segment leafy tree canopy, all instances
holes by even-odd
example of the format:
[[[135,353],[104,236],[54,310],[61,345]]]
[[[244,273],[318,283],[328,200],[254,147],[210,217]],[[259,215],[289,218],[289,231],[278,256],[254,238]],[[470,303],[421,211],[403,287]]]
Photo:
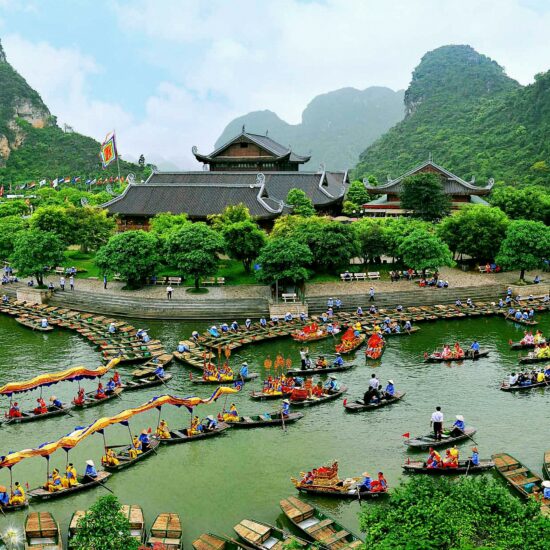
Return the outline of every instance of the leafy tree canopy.
[[[199,289],[200,278],[215,275],[219,264],[219,258],[218,254],[223,248],[223,239],[220,234],[201,221],[196,223],[187,224],[169,233],[166,243],[167,259],[170,264],[176,267],[183,276],[192,276],[195,281],[195,288]]]
[[[58,236],[66,246],[72,244],[74,237],[73,233],[75,226],[73,219],[69,216],[65,207],[53,205],[39,208],[33,213],[30,220],[31,228],[46,232],[50,232]]]
[[[517,220],[510,223],[507,230],[505,238],[500,247],[496,260],[497,264],[501,265],[504,269],[520,269],[520,280],[524,280],[524,275],[526,270],[541,268],[544,260],[549,258],[550,252],[550,228],[541,222],[524,220]]]
[[[425,230],[417,229],[405,238],[403,240],[400,246],[399,251],[405,265],[419,271],[423,271],[427,269],[436,269],[442,266],[453,266],[452,254],[446,244],[437,236]]]
[[[11,255],[13,251],[15,238],[21,231],[25,231],[28,227],[28,221],[17,215],[0,217],[0,260],[7,260]]]
[[[107,211],[96,207],[87,206],[82,208],[77,208],[73,207],[66,210],[73,224],[73,231],[71,240],[71,244],[80,245],[82,252],[95,251],[101,246],[105,245],[112,234],[113,235],[116,229],[116,224],[115,220],[107,215]]]
[[[400,258],[400,247],[404,239],[417,229],[428,231],[432,231],[432,226],[428,223],[415,218],[401,217],[396,218],[387,218],[383,219],[383,225],[386,244],[386,249],[385,253],[392,258]]]
[[[412,211],[413,216],[426,221],[434,221],[442,218],[449,214],[451,205],[449,197],[444,193],[444,189],[442,181],[439,175],[430,173],[419,173],[404,179],[402,186],[402,191],[400,197],[401,204],[403,209]]]
[[[346,195],[346,199],[355,205],[360,206],[371,200],[370,196],[366,189],[362,181],[358,180],[354,180],[349,187]]]
[[[293,238],[273,237],[267,241],[257,260],[261,268],[256,274],[259,281],[266,284],[272,284],[276,281],[281,280],[289,280],[296,283],[304,281],[309,278],[309,272],[307,266],[311,264],[313,260],[313,255],[307,245]]]
[[[310,217],[315,215],[315,209],[310,198],[306,194],[303,190],[299,189],[292,189],[287,193],[286,203],[293,207],[292,214],[299,216],[306,217]]]
[[[150,220],[150,231],[162,238],[166,237],[171,231],[176,230],[186,224],[190,223],[186,214],[183,213],[176,215],[169,213],[158,213]]]
[[[242,203],[235,205],[228,205],[222,213],[208,216],[208,220],[213,228],[219,231],[225,225],[239,222],[252,220],[249,209]]]
[[[56,234],[33,228],[26,231],[21,231],[17,233],[14,241],[14,249],[10,259],[13,266],[18,272],[20,276],[33,276],[36,278],[38,285],[43,285],[43,276],[45,267],[55,267],[61,264],[64,260],[64,256],[63,252],[65,247],[60,239]]]
[[[246,272],[250,272],[252,262],[259,254],[266,241],[266,234],[254,222],[248,221],[243,221],[223,226],[222,234],[225,242],[225,250],[231,258],[242,262]]]
[[[73,541],[75,550],[138,550],[139,543],[131,534],[131,528],[129,520],[121,513],[121,504],[114,495],[107,495],[99,498],[78,522],[78,529]]]
[[[22,215],[29,213],[29,207],[24,200],[17,199],[13,200],[0,200],[0,218],[5,216]]]
[[[370,218],[364,218],[356,222],[352,226],[356,233],[359,253],[365,262],[371,261],[372,262],[387,252],[388,246],[387,232],[385,230],[384,219]]]
[[[96,255],[96,264],[104,274],[118,274],[127,282],[127,286],[131,288],[139,287],[147,277],[153,275],[159,267],[160,262],[158,238],[154,235],[141,231],[129,231],[113,235],[106,244],[99,249]]]
[[[544,534],[550,529],[550,518],[541,515],[539,504],[532,500],[524,502],[514,496],[500,483],[493,479],[468,477],[459,480],[433,479],[427,476],[416,476],[393,490],[391,499],[379,506],[363,506],[360,515],[360,527],[366,534],[366,548],[374,550],[387,550],[397,548],[415,550],[471,550],[475,548],[511,550],[542,550],[547,548],[548,539]]]
[[[501,185],[495,185],[489,198],[491,204],[502,209],[511,219],[528,219],[534,221],[542,221],[548,225],[550,222],[550,193],[542,187],[531,185],[521,187],[509,186]]]

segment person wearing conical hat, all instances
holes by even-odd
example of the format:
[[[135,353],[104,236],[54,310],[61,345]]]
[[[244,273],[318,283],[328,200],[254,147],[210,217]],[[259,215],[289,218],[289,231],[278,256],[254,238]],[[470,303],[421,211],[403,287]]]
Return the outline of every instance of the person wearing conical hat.
[[[92,479],[90,480],[94,480],[97,478],[98,474],[96,469],[93,460],[90,459],[86,461],[85,478]]]
[[[207,431],[211,431],[216,430],[218,426],[218,422],[217,421],[214,417],[213,415],[208,415],[206,418],[206,423],[205,428]]]
[[[335,359],[332,366],[340,367],[341,366],[344,364],[343,358],[342,358],[340,353],[337,352],[336,355]]]
[[[288,399],[284,399],[282,402],[282,414],[283,418],[288,418],[290,414],[290,402]]]
[[[465,428],[466,428],[464,418],[462,415],[456,415],[456,419],[452,426],[452,430],[451,430],[450,434],[452,437],[456,437],[461,435],[464,434]]]
[[[387,399],[393,398],[395,395],[395,390],[394,383],[392,379],[389,379],[386,387],[384,391],[384,397]]]
[[[150,436],[146,429],[142,430],[140,434],[139,439],[142,445],[142,450],[144,451],[148,449],[150,442]]]
[[[365,471],[362,475],[363,479],[359,487],[359,491],[362,492],[369,492],[371,491],[372,479],[369,474],[369,473]]]
[[[55,407],[57,409],[61,409],[63,408],[63,404],[61,400],[60,400],[54,395],[52,395],[49,400],[51,404],[51,406]]]
[[[542,482],[543,492],[543,497],[546,499],[550,499],[550,481],[546,480]]]
[[[472,450],[472,455],[469,460],[470,464],[470,466],[478,466],[479,464],[479,458],[478,449],[475,445],[471,450]]]
[[[17,480],[14,485],[10,499],[9,504],[15,506],[24,504],[26,500],[25,491]]]
[[[324,386],[324,388],[325,392],[329,394],[338,392],[340,389],[339,382],[338,384],[337,378],[334,374],[330,374],[328,378],[329,378],[327,382]]]

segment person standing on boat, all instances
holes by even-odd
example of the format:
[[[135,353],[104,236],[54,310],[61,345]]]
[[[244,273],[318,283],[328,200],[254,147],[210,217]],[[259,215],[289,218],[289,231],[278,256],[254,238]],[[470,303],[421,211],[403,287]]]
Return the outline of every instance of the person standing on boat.
[[[302,371],[303,370],[306,368],[306,359],[309,351],[308,348],[306,348],[302,347],[299,352],[300,356],[301,364]]]
[[[282,409],[281,413],[283,417],[284,418],[288,418],[290,414],[290,401],[287,399],[286,399],[282,401]]]
[[[437,406],[435,411],[431,417],[431,425],[433,426],[434,436],[435,441],[441,441],[442,436],[444,416],[441,411],[441,407]]]
[[[373,390],[377,390],[379,388],[380,384],[380,382],[377,378],[375,373],[372,373],[371,378],[369,382],[369,387],[373,389]]]
[[[241,380],[244,380],[248,378],[249,374],[248,364],[246,361],[242,363],[239,373]]]
[[[9,504],[15,506],[24,504],[26,500],[25,491],[17,480],[14,485],[14,488],[11,495]]]
[[[86,467],[84,476],[89,479],[94,480],[98,477],[98,474],[94,463],[92,459],[86,461]]]

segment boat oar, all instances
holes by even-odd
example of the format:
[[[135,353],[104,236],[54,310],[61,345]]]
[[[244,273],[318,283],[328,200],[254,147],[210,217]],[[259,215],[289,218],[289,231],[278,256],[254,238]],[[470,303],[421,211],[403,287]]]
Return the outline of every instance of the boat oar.
[[[286,429],[284,418],[283,410],[281,409],[282,428],[285,434],[286,432],[287,434]]]
[[[465,475],[466,476],[468,475],[469,469],[472,462],[471,460],[468,460],[468,464],[467,469]]]
[[[461,432],[465,435],[477,446],[477,442],[469,435],[464,431],[462,429]]]
[[[97,484],[99,485],[104,489],[108,491],[112,494],[115,495],[114,491],[113,491],[107,487],[102,483]]]

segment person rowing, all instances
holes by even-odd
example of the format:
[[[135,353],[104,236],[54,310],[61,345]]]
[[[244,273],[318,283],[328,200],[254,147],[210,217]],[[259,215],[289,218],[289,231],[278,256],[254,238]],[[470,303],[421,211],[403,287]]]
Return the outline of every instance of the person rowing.
[[[341,390],[340,389],[339,382],[338,384],[337,378],[334,374],[330,374],[332,375],[329,375],[329,379],[325,385],[324,384],[324,389],[327,394],[331,394],[336,393]]]
[[[160,379],[166,378],[165,377],[165,371],[162,365],[158,365],[155,370],[154,373],[154,375]]]
[[[90,459],[86,461],[86,467],[84,475],[84,479],[87,480],[93,480],[97,479],[98,475],[98,473],[95,467],[94,461]]]
[[[19,407],[18,402],[14,402],[11,406],[8,413],[8,418],[12,419],[15,418],[20,418],[22,417],[22,413]]]
[[[290,415],[290,401],[287,399],[286,399],[282,401],[282,408],[281,413],[283,417],[284,418],[288,418]]]
[[[475,358],[479,356],[480,351],[480,347],[478,342],[476,341],[478,340],[474,340],[470,347],[469,351],[469,355]]]
[[[469,465],[472,466],[478,466],[479,464],[479,457],[478,448],[475,446],[471,448],[472,452],[472,456],[469,459]]]
[[[58,399],[54,394],[53,396],[51,396],[49,401],[50,401],[52,407],[53,407],[56,409],[63,409],[64,407],[62,401]]]
[[[393,380],[389,379],[386,387],[384,391],[384,398],[386,399],[390,399],[394,397],[395,397],[395,389]]]
[[[204,429],[207,431],[212,431],[216,430],[218,426],[218,422],[217,421],[212,415],[208,415],[206,418],[206,422],[204,425]]]
[[[461,415],[456,415],[456,419],[452,426],[451,430],[449,435],[452,437],[457,437],[464,434],[466,426],[465,424],[464,417]]]
[[[337,352],[332,366],[336,367],[340,367],[344,365],[344,363],[343,358],[342,358],[340,353]]]

